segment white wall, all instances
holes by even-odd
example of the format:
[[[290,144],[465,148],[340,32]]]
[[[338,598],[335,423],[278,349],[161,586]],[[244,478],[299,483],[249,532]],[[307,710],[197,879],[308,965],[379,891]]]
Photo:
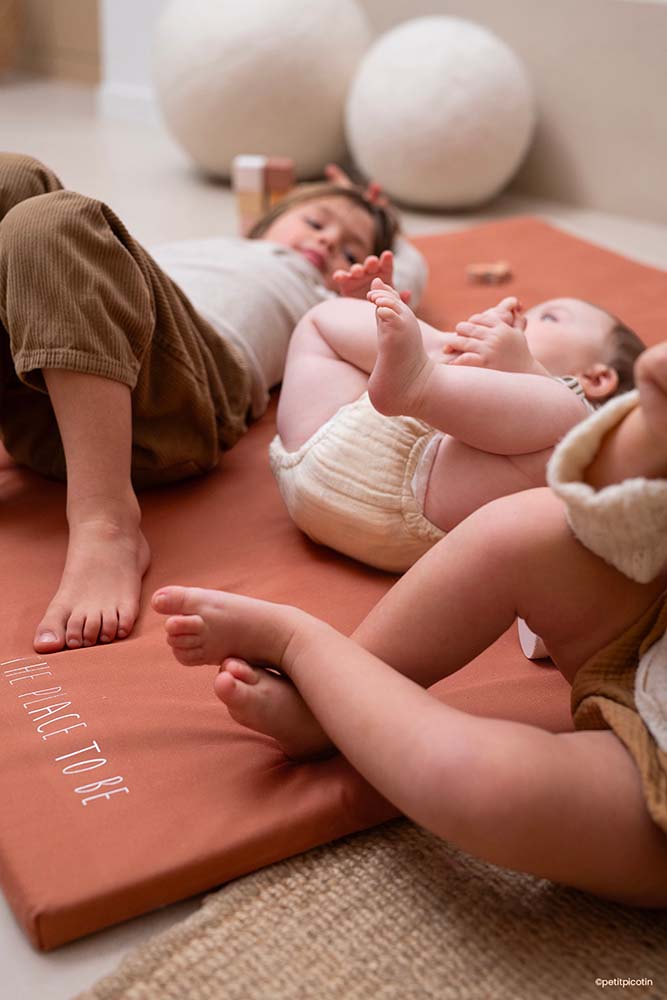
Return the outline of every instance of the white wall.
[[[539,109],[538,126],[533,146],[513,185],[516,190],[598,210],[667,222],[667,199],[664,186],[667,151],[667,0],[359,0],[378,35],[408,18],[434,14],[451,14],[479,22],[503,38],[525,63],[536,90]],[[103,81],[100,87],[100,106],[104,113],[146,121],[157,119],[150,78],[151,41],[155,21],[167,0],[101,0],[103,47]],[[215,3],[242,4],[243,0],[210,0]]]
[[[98,90],[98,104],[101,111],[108,116],[148,122],[157,121],[158,115],[154,100],[151,77],[152,40],[155,23],[167,0],[100,0],[100,20],[102,44],[102,81]]]

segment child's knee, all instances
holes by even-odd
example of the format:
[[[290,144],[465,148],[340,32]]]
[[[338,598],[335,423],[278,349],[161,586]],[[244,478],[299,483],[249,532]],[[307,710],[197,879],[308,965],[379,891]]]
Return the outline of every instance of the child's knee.
[[[12,206],[31,198],[63,188],[55,173],[34,157],[23,154],[6,153],[0,156],[0,204],[3,214],[9,211]]]
[[[65,190],[56,190],[29,198],[13,206],[2,221],[2,256],[13,258],[19,263],[34,264],[36,255],[43,259],[44,255],[51,255],[60,259],[67,246],[76,244],[77,240],[89,226],[97,204],[94,200]]]

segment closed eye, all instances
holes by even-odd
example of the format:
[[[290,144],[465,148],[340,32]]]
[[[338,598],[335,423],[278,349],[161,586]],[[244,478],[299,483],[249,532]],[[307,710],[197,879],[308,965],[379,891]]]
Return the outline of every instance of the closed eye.
[[[541,320],[546,320],[554,322],[558,322],[558,317],[554,313],[546,312],[541,315]]]
[[[323,224],[318,220],[307,216],[306,221],[308,225],[317,230],[323,229]]]

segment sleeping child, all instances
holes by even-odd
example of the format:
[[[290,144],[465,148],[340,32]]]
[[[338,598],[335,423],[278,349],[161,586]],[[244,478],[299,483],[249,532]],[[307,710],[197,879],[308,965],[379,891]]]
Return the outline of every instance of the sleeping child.
[[[462,324],[450,335],[418,321],[389,284],[374,276],[368,302],[347,300],[326,302],[309,311],[296,328],[290,343],[277,416],[278,435],[270,445],[270,463],[289,513],[297,525],[314,540],[383,570],[404,572],[445,533],[492,499],[545,484],[545,467],[555,444],[598,403],[632,387],[632,362],[644,347],[637,336],[603,309],[577,299],[554,299],[521,313],[516,299],[509,299]]]

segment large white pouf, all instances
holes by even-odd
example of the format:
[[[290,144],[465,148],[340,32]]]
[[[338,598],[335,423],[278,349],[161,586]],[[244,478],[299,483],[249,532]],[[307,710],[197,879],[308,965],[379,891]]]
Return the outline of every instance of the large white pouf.
[[[348,96],[346,114],[347,141],[358,166],[398,200],[415,206],[449,208],[471,207],[487,200],[504,187],[518,167],[529,146],[534,122],[534,100],[527,75],[514,53],[491,32],[471,22],[451,17],[427,17],[405,22],[378,39],[364,56]]]
[[[260,153],[293,157],[299,177],[317,176],[326,162],[338,160],[345,152],[343,119],[346,92],[371,35],[364,13],[352,0],[171,0],[157,27],[154,63],[154,74],[160,106],[171,133],[200,167],[214,175],[229,176],[232,157],[239,153]]]

